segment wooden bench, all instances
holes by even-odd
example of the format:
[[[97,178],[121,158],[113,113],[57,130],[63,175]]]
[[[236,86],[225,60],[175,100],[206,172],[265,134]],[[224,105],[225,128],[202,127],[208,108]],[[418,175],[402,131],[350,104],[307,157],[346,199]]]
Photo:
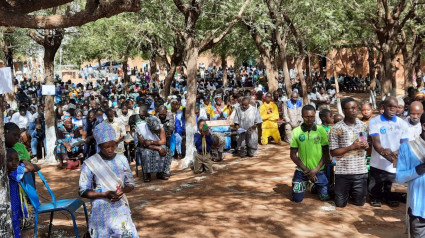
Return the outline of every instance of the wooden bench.
[[[214,120],[212,121],[206,121],[206,123],[209,127],[226,126],[233,126],[234,124],[235,123],[231,120]]]

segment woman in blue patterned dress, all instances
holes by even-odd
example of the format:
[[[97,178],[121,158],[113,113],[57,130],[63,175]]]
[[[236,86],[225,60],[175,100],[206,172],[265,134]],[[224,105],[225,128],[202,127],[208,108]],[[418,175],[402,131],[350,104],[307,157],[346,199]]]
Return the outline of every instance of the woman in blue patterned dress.
[[[89,232],[92,238],[115,237],[139,237],[135,226],[131,218],[131,213],[128,201],[125,194],[131,192],[134,188],[134,182],[127,158],[124,155],[115,153],[116,144],[115,139],[115,131],[111,126],[105,123],[101,123],[95,127],[93,135],[100,148],[100,152],[85,160],[82,168],[79,183],[79,192],[81,196],[92,200],[91,213],[89,223]]]
[[[172,161],[172,153],[170,149],[166,147],[166,136],[165,131],[161,122],[157,117],[151,116],[146,119],[146,122],[140,123],[137,127],[136,133],[139,145],[139,149],[141,156],[142,160],[143,176],[144,182],[151,182],[151,173],[156,173],[156,178],[164,180],[168,180],[170,176],[170,169]]]

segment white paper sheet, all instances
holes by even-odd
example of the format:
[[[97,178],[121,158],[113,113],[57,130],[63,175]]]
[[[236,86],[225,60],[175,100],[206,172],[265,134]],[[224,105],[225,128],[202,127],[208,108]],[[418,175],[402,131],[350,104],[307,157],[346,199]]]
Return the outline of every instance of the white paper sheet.
[[[42,95],[55,95],[55,85],[42,85]]]
[[[2,67],[4,68],[0,68],[0,94],[4,94],[9,93],[13,91],[12,76],[11,68],[9,67]]]

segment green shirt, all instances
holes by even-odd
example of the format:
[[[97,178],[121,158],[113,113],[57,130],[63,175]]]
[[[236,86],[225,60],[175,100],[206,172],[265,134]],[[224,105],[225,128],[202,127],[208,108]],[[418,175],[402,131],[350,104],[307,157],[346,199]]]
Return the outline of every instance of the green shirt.
[[[303,164],[309,169],[315,169],[319,163],[322,157],[322,146],[328,146],[328,138],[326,130],[320,126],[315,126],[309,131],[304,129],[303,124],[302,126],[297,127],[292,131],[292,135],[290,145],[291,148],[298,148],[298,155]]]
[[[22,143],[18,142],[12,147],[18,154],[19,160],[22,160],[31,161],[30,155],[26,148]]]

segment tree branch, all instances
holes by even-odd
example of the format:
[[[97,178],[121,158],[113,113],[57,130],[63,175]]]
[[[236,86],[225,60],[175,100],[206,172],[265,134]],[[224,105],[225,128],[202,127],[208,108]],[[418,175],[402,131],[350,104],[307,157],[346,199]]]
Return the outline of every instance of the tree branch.
[[[95,9],[86,9],[76,13],[68,15],[52,15],[48,16],[34,15],[30,15],[22,13],[9,11],[1,9],[0,12],[0,25],[7,26],[12,26],[24,28],[41,29],[46,29],[65,28],[73,26],[80,26],[92,21],[102,18],[107,18],[123,12],[134,12],[140,10],[140,1],[136,0],[112,0],[110,1],[101,1]]]
[[[188,11],[187,5],[186,7],[181,0],[173,0],[175,4],[179,11],[185,15],[187,15]]]
[[[63,5],[71,2],[74,0],[34,0],[30,1],[14,0],[10,0],[6,1],[2,0],[0,4],[0,8],[7,11],[18,13],[29,13],[40,10],[44,9],[48,9],[54,7]]]
[[[208,35],[201,43],[199,52],[201,53],[212,48],[218,43],[232,30],[233,26],[241,20],[244,12],[250,1],[251,0],[246,0],[242,7],[241,8],[237,16],[233,19],[225,30],[217,37],[212,39],[213,35],[217,32],[219,28],[212,30]]]

